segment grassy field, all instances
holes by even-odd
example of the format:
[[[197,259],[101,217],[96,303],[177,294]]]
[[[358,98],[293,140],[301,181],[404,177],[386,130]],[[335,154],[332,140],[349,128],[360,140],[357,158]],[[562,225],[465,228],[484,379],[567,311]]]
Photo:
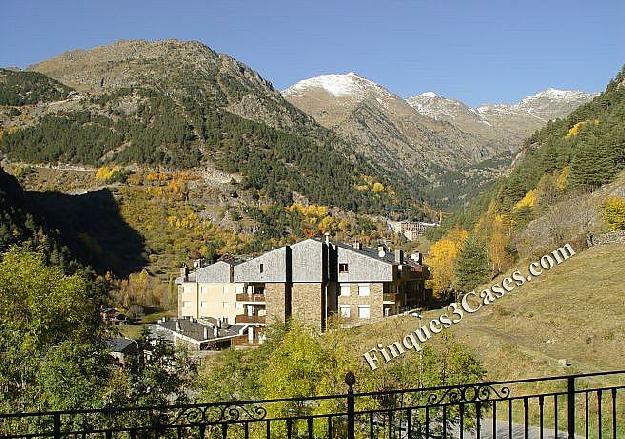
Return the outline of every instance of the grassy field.
[[[463,321],[451,328],[454,335],[468,346],[483,363],[488,372],[488,378],[496,380],[517,379],[555,374],[602,371],[624,367],[625,337],[625,245],[606,245],[579,252],[561,265],[557,266],[488,306],[471,315],[465,314]],[[378,340],[382,343],[394,341],[422,324],[415,317],[401,316],[355,330],[355,341],[365,347]],[[422,319],[424,323],[444,312],[443,308],[427,311]],[[515,266],[526,273],[528,260]],[[571,362],[568,367],[558,364],[562,358]],[[441,337],[435,336],[429,342],[438,343]]]
[[[465,315],[464,319],[450,331],[479,358],[486,369],[488,380],[507,380],[625,369],[625,245],[605,245],[580,252],[562,264],[548,271],[472,315]],[[354,329],[354,342],[364,351],[373,347],[378,342],[385,344],[400,340],[406,334],[443,313],[443,309],[426,311],[421,322],[414,317],[402,316],[388,319],[376,324]],[[524,392],[532,393],[564,390],[565,381],[554,383],[539,383],[515,388],[513,393]],[[580,381],[579,386],[625,384],[625,376]],[[596,395],[590,395],[590,437],[596,437]],[[537,401],[530,403],[529,418],[532,425],[538,425]],[[564,399],[559,399],[559,426],[565,426],[566,417]],[[515,422],[522,422],[523,413],[520,404],[513,409]],[[427,342],[435,344],[445,343],[439,333]],[[518,262],[516,267],[526,274],[528,261]],[[578,433],[583,431],[583,411],[578,416]],[[545,401],[545,413],[553,413],[550,399]],[[610,431],[608,416],[603,421],[605,431]],[[546,418],[545,425],[553,425],[553,419]],[[567,360],[571,366],[562,366],[560,360]],[[625,404],[625,398],[619,396],[619,404]],[[583,395],[578,395],[578,402],[583,404]],[[619,415],[619,425],[625,422]],[[417,355],[411,351],[405,355]],[[609,400],[605,395],[604,404]]]
[[[529,283],[524,285],[494,304],[468,317],[454,328],[457,336],[472,348],[485,364],[491,379],[509,379],[560,373],[590,372],[622,368],[625,348],[625,245],[611,245],[592,248],[575,256]],[[569,360],[572,366],[564,367],[559,365],[559,359]],[[519,269],[526,270],[526,264],[518,264]]]
[[[176,311],[159,311],[147,314],[140,319],[140,321],[134,324],[126,325],[122,325],[118,327],[122,336],[128,338],[135,339],[139,338],[142,330],[145,325],[154,323],[158,320],[163,317],[172,317],[176,316]]]

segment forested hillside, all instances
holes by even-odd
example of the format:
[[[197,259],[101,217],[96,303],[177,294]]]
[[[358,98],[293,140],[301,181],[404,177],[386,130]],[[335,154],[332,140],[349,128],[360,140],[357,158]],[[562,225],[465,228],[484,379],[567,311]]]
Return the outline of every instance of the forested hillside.
[[[10,160],[31,163],[64,163],[98,165],[110,163],[135,164],[181,169],[200,167],[211,163],[226,171],[243,174],[245,188],[258,191],[281,204],[290,204],[294,193],[302,194],[314,202],[357,210],[382,212],[387,205],[412,205],[419,195],[402,191],[402,182],[391,183],[384,171],[353,152],[354,148],[292,106],[265,80],[246,66],[229,57],[215,53],[201,43],[172,41],[157,42],[127,41],[86,51],[73,52],[36,65],[34,69],[80,90],[69,97],[59,95],[57,102],[35,104],[33,100],[12,100],[9,107],[0,108],[5,133],[2,151]],[[49,82],[54,80],[33,72],[14,72],[17,81],[29,83],[37,79]],[[384,186],[384,191],[359,190],[369,175]],[[6,82],[0,84],[4,94],[15,94],[16,85]]]
[[[24,192],[16,179],[0,167],[0,254],[15,245],[25,245],[40,251],[45,255],[47,262],[60,266],[66,271],[73,272],[79,267],[70,253],[67,247],[62,244],[56,231],[50,229],[41,218],[29,210]]]
[[[504,209],[510,209],[533,189],[537,188],[541,182],[545,185],[548,179],[545,175],[550,174],[555,178],[560,178],[562,188],[584,188],[595,189],[611,181],[625,165],[625,69],[607,86],[606,91],[587,104],[580,107],[565,119],[549,123],[544,129],[538,131],[526,141],[524,156],[514,168],[509,177],[504,180],[498,198]]]
[[[14,71],[0,68],[0,105],[19,106],[29,104],[35,104],[41,102],[50,102],[65,98],[71,91],[71,89],[57,81],[37,72],[30,72]]]
[[[580,107],[565,119],[553,121],[530,137],[517,157],[510,173],[499,180],[495,186],[472,202],[469,206],[449,219],[448,224],[456,224],[468,227],[475,225],[479,218],[489,205],[499,213],[513,215],[516,224],[525,224],[537,214],[539,205],[554,204],[558,197],[574,191],[592,191],[613,180],[618,173],[625,168],[625,69],[610,82],[605,91],[590,102]]]
[[[617,178],[625,168],[625,67],[607,86],[605,92],[571,113],[566,119],[553,121],[529,138],[509,174],[474,199],[467,208],[447,218],[443,227],[435,231],[431,237],[439,240],[432,246],[430,262],[433,266],[432,286],[438,291],[467,290],[476,286],[510,267],[516,259],[539,255],[543,252],[568,242],[584,249],[593,234],[625,228],[625,192],[624,177]],[[462,281],[464,273],[482,273],[481,277],[468,283]],[[466,259],[462,252],[482,255],[481,259]]]

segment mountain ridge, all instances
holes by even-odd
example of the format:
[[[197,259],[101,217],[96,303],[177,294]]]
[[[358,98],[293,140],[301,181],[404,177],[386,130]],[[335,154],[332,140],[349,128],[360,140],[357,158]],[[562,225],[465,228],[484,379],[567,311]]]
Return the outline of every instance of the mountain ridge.
[[[566,115],[579,104],[588,101],[594,96],[583,92],[548,89],[523,99],[515,104],[485,105],[473,108],[458,100],[444,97],[431,91],[404,99],[371,80],[352,73],[321,75],[299,81],[281,92],[287,100],[323,125],[359,146],[359,152],[417,185],[426,185],[430,194],[438,198],[445,193],[443,204],[454,204],[469,196],[501,174],[529,135],[552,119]]]
[[[31,163],[63,163],[101,165],[109,163],[150,165],[178,168],[189,168],[212,164],[228,172],[236,172],[244,176],[243,187],[283,203],[290,203],[294,194],[300,194],[315,202],[352,209],[381,210],[384,205],[396,203],[395,190],[401,190],[401,181],[394,184],[373,164],[355,152],[350,144],[286,101],[270,82],[246,65],[227,55],[219,54],[201,42],[170,40],[151,42],[143,40],[123,40],[91,49],[70,51],[32,66],[23,75],[37,72],[75,90],[63,100],[15,107],[0,107],[0,122],[5,130],[3,152],[10,160]],[[367,175],[382,183],[388,191],[376,194],[356,189]],[[418,198],[407,195],[402,202]]]
[[[286,99],[312,117],[322,125],[337,132],[342,136],[361,146],[362,153],[394,170],[400,169],[384,156],[384,149],[388,149],[392,155],[406,161],[406,166],[403,172],[407,177],[426,181],[431,179],[433,169],[453,169],[471,162],[475,158],[482,154],[475,139],[444,121],[438,121],[414,111],[407,102],[384,87],[354,73],[339,75],[324,75],[300,81],[282,92]]]

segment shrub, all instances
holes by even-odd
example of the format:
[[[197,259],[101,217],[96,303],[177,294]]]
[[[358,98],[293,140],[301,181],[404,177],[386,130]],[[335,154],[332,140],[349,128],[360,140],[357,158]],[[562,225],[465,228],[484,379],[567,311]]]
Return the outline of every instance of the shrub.
[[[604,213],[606,221],[611,230],[625,230],[625,198],[617,196],[612,196],[607,199],[604,205]]]

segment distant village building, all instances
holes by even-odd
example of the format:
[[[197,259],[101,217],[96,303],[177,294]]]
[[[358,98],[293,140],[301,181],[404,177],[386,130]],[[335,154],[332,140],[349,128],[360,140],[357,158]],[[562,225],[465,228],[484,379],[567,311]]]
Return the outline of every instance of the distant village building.
[[[437,227],[440,225],[437,223],[420,222],[400,221],[388,221],[389,227],[393,232],[405,236],[407,240],[413,241],[424,235],[428,228]]]
[[[202,348],[216,346],[216,341],[224,341],[223,345],[252,344],[262,343],[264,325],[275,322],[283,322],[292,317],[321,331],[325,330],[329,316],[339,312],[349,323],[356,324],[374,321],[427,303],[429,298],[423,282],[430,276],[427,267],[421,264],[420,257],[405,257],[400,249],[392,252],[383,247],[368,248],[358,244],[333,243],[328,239],[311,238],[292,245],[275,249],[247,261],[223,260],[208,266],[197,265],[191,273],[185,266],[181,270],[181,276],[175,280],[178,287],[178,317],[175,322],[162,322],[160,326],[183,339]],[[207,337],[202,326],[210,326],[221,321],[223,336]]]
[[[112,324],[116,325],[123,324],[128,324],[128,317],[116,308],[110,307],[102,307],[100,310],[100,317],[103,322]]]

